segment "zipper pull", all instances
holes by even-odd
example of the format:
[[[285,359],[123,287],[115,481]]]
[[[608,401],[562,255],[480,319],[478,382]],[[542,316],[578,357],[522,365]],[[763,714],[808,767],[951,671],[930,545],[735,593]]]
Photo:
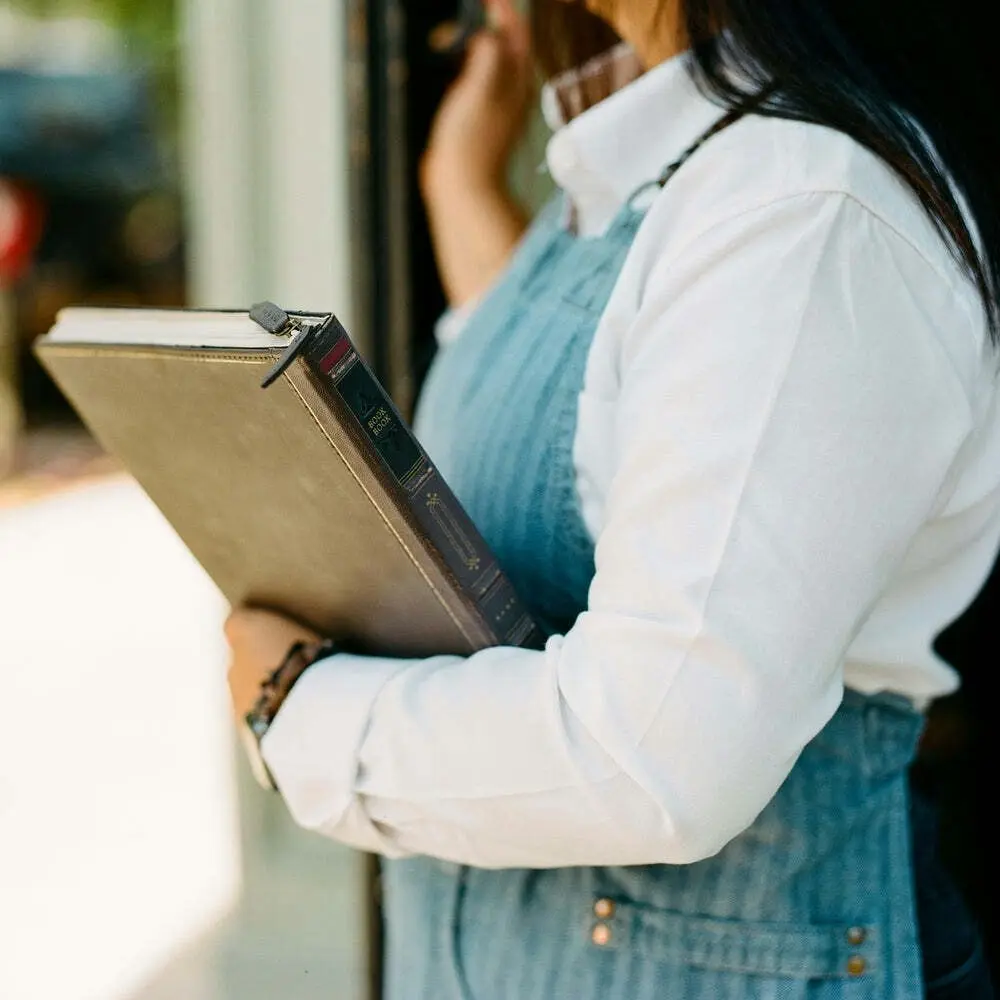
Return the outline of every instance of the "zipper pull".
[[[276,337],[291,337],[290,342],[260,385],[263,390],[274,384],[290,368],[293,361],[300,355],[315,333],[321,333],[329,327],[334,318],[332,313],[317,323],[307,323],[296,316],[290,316],[285,310],[271,302],[258,302],[250,311],[250,319]]]
[[[272,302],[265,301],[252,306],[249,315],[252,320],[272,335],[292,337],[289,344],[262,382],[261,387],[265,389],[271,386],[291,365],[300,354],[314,332],[326,326],[326,322],[315,324],[307,323],[296,317],[292,316]]]
[[[265,301],[253,306],[249,313],[249,318],[269,333],[273,335],[291,335],[302,328],[302,323],[292,317],[284,310],[273,302]]]

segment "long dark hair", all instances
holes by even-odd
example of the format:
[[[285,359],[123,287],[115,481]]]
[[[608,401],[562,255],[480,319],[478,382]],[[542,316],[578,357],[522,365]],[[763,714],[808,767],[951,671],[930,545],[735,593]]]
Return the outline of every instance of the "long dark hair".
[[[912,188],[956,258],[962,263],[979,289],[993,341],[1000,345],[1000,75],[993,69],[986,0],[734,0],[681,0],[697,80],[701,88],[730,108],[754,106],[755,113],[812,122],[844,132],[882,158]],[[532,0],[532,18],[536,50],[542,71],[551,76],[604,51],[618,40],[611,29],[582,6],[553,0]],[[977,231],[974,235],[958,202],[964,199]]]

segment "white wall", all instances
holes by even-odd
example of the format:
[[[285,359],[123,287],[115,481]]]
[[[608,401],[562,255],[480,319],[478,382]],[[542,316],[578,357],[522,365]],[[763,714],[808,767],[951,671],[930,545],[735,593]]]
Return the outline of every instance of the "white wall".
[[[345,63],[346,0],[184,0],[181,4],[184,141],[191,305],[240,309],[266,297],[292,309],[335,311],[359,340],[352,313],[349,230],[350,221]],[[265,998],[355,1000],[365,992],[367,911],[362,857],[294,828],[279,800],[258,790],[240,764],[240,815],[244,860],[241,904],[231,917],[225,933],[206,943],[188,965],[169,969],[140,1000],[192,995],[191,982],[208,983],[207,1000]]]
[[[191,245],[189,259],[193,304],[239,308],[266,296],[290,308],[334,310],[351,327],[347,118],[345,84],[346,2],[339,0],[183,0],[182,9],[185,160]]]

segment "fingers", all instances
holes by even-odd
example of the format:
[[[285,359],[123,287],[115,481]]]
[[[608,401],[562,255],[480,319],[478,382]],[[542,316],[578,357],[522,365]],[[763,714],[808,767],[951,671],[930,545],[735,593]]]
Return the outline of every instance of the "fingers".
[[[489,15],[490,21],[494,28],[506,37],[512,49],[517,53],[527,52],[530,48],[529,41],[528,21],[521,13],[514,4],[514,0],[489,0],[487,11]]]
[[[271,613],[257,609],[245,608],[237,608],[231,612],[224,625],[224,634],[231,645],[237,645],[248,641],[254,634],[267,627],[267,624],[276,619],[280,620],[280,617]]]
[[[494,86],[505,80],[510,80],[512,71],[514,79],[521,80],[525,75],[530,73],[531,59],[530,37],[526,21],[517,11],[511,0],[491,0],[491,29],[479,32],[467,44],[464,77],[483,86]]]
[[[465,73],[466,78],[482,83],[489,83],[499,76],[504,60],[504,52],[502,40],[492,32],[484,31],[472,38],[467,47]]]
[[[269,611],[252,608],[240,608],[232,612],[223,627],[228,642],[234,650],[258,647],[266,648],[270,652],[275,649],[282,653],[296,641],[315,641],[315,634],[287,617]]]
[[[512,0],[488,0],[487,11],[490,22],[496,32],[502,36],[511,55],[520,60],[530,56],[530,34],[526,18],[520,14]]]

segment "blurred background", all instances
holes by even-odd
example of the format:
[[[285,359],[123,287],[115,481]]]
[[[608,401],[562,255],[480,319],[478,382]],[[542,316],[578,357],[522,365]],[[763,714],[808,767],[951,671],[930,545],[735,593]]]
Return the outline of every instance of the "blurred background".
[[[336,310],[406,412],[433,354],[433,326],[444,305],[416,187],[416,166],[435,107],[458,64],[426,46],[431,30],[454,15],[456,4],[440,0],[0,0],[0,675],[6,711],[0,730],[0,1000],[361,999],[374,989],[378,928],[370,861],[293,829],[279,802],[256,789],[235,749],[226,703],[221,597],[138,488],[93,443],[32,357],[30,345],[69,303],[243,308],[264,297],[301,310]],[[937,708],[917,776],[943,800],[945,846],[955,872],[992,936],[995,853],[986,849],[985,816],[996,746],[981,706],[996,647],[997,583],[992,584],[973,610],[942,638],[941,649],[966,676],[966,694]],[[514,188],[533,206],[548,194],[541,163],[546,129],[536,120],[513,167]]]
[[[377,939],[370,861],[294,829],[280,804],[255,787],[235,746],[224,689],[225,654],[219,637],[225,603],[141,491],[100,452],[31,355],[31,344],[69,303],[240,308],[266,297],[297,309],[337,311],[405,410],[433,353],[433,325],[444,306],[415,184],[416,163],[435,107],[458,62],[429,52],[430,30],[456,14],[454,2],[375,0],[0,0],[0,674],[11,716],[0,728],[0,1000],[256,1000],[265,998],[353,1000],[371,994]],[[537,123],[513,170],[520,191],[535,203],[545,195],[545,183],[537,171],[545,129]]]

